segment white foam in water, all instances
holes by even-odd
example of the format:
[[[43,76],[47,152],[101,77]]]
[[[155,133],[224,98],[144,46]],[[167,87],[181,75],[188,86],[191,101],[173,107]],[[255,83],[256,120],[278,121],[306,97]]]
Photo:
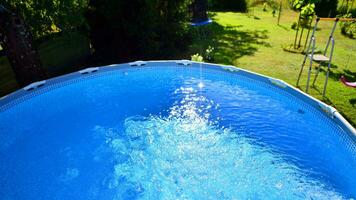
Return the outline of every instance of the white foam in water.
[[[146,117],[137,116],[126,119],[123,133],[97,126],[94,130],[106,136],[106,147],[111,151],[114,158],[112,172],[103,184],[115,192],[117,199],[133,198],[144,199],[288,199],[343,199],[340,195],[324,185],[320,182],[309,177],[294,165],[285,161],[282,157],[265,147],[259,146],[248,139],[226,128],[219,128],[209,121],[209,109],[215,104],[200,96],[191,88],[181,88],[175,92],[186,95],[181,102],[177,102],[172,108],[169,116],[165,117],[154,116]]]

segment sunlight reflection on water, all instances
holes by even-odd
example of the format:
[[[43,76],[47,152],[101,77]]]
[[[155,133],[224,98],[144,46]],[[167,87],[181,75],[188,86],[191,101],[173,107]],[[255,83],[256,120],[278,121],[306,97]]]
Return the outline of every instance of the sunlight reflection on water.
[[[249,139],[227,128],[219,127],[209,120],[209,113],[211,109],[216,109],[214,102],[200,95],[192,88],[180,88],[175,91],[176,94],[182,94],[186,96],[171,108],[169,116],[164,117],[160,116],[134,116],[126,119],[124,125],[124,133],[117,132],[113,129],[109,129],[99,126],[94,127],[96,132],[104,135],[106,139],[106,147],[111,151],[114,158],[113,172],[109,175],[105,185],[117,193],[117,199],[235,199],[279,199],[282,195],[284,199],[341,199],[342,197],[319,182],[309,178],[296,166],[286,161],[280,156],[269,149],[255,144]]]

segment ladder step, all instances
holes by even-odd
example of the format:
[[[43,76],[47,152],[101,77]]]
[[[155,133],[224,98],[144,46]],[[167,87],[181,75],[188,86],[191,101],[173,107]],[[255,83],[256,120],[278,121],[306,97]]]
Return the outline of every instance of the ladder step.
[[[331,60],[329,58],[322,54],[314,54],[312,59],[314,60],[312,61],[323,62],[327,62]],[[308,54],[308,58],[310,59],[312,57],[311,54]]]

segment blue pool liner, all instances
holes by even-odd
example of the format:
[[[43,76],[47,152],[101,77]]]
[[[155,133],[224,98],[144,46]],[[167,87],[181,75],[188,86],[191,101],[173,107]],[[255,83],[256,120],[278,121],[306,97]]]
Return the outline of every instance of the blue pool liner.
[[[122,64],[115,64],[98,67],[93,67],[85,69],[65,75],[33,83],[8,95],[4,96],[0,98],[0,112],[10,108],[15,105],[35,96],[52,90],[56,88],[84,80],[93,76],[99,76],[117,70],[123,70],[135,67],[137,68],[144,67],[165,66],[170,67],[179,65],[186,67],[197,67],[210,68],[215,70],[224,71],[228,73],[238,73],[238,74],[270,85],[281,92],[285,92],[298,98],[315,108],[325,115],[334,123],[346,132],[348,134],[344,137],[350,137],[356,144],[356,130],[336,109],[303,92],[282,80],[270,77],[243,69],[234,66],[217,64],[196,62],[188,60],[173,60],[169,61],[139,61]]]

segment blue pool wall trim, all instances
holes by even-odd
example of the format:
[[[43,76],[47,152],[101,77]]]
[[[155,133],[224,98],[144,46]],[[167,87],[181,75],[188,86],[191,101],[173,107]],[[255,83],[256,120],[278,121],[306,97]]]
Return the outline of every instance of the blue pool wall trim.
[[[197,67],[202,66],[205,68],[212,68],[218,70],[223,70],[232,73],[237,73],[246,77],[266,83],[281,90],[283,90],[307,103],[315,108],[319,109],[333,121],[349,134],[353,141],[356,142],[356,130],[336,109],[305,93],[280,79],[277,79],[253,72],[233,66],[208,63],[203,63],[186,60],[173,60],[169,61],[139,61],[122,64],[115,64],[98,67],[93,67],[85,69],[65,75],[33,83],[8,95],[0,98],[0,113],[10,107],[19,103],[27,99],[55,88],[59,87],[79,81],[83,78],[87,78],[98,74],[99,73],[105,74],[105,72],[109,72],[115,70],[122,70],[134,67],[155,66],[158,64],[161,66],[167,65],[168,66],[172,66],[172,64],[185,66],[188,67]]]

